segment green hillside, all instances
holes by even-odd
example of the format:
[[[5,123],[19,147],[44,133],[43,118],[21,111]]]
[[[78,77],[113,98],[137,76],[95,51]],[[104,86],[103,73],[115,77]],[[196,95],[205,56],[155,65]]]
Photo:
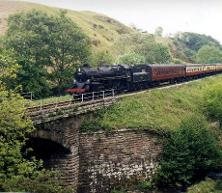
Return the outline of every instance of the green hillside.
[[[67,10],[67,15],[83,30],[86,35],[90,37],[92,44],[94,49],[99,50],[108,50],[115,40],[119,38],[123,34],[129,34],[134,32],[134,30],[119,22],[105,15],[99,14],[94,12],[86,11],[75,11]],[[21,11],[25,11],[33,9],[41,10],[46,12],[49,14],[53,14],[57,13],[59,9],[42,5],[31,3],[26,2],[1,0],[0,3],[0,33],[1,35],[5,33],[7,29],[7,19],[10,14],[13,14]]]
[[[194,82],[178,87],[169,88],[161,90],[146,91],[145,93],[142,93],[135,96],[129,96],[122,99],[115,104],[111,107],[105,110],[97,112],[90,121],[87,117],[82,127],[84,131],[90,130],[104,129],[113,130],[121,128],[136,129],[142,129],[155,130],[163,132],[171,131],[178,128],[182,120],[186,117],[194,115],[203,115],[203,103],[206,92],[209,88],[217,85],[222,86],[222,75],[217,75],[219,76],[210,77],[200,81]]]

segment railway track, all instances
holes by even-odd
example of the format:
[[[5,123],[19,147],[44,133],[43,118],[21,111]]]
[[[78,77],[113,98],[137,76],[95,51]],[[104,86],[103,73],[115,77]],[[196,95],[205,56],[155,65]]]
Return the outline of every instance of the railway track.
[[[39,106],[27,108],[26,114],[30,117],[35,125],[47,122],[54,120],[71,116],[78,115],[97,110],[107,107],[114,103],[116,99],[115,97],[107,97],[107,98],[84,102],[82,103],[77,103],[73,100],[66,101]]]
[[[113,95],[106,97],[103,93],[103,98],[87,101],[77,102],[74,100],[69,100],[47,104],[32,107],[28,107],[26,112],[29,117],[35,122],[38,124],[44,122],[50,121],[56,119],[62,118],[63,117],[67,117],[71,115],[77,115],[92,111],[94,111],[110,105],[114,103],[117,100],[128,96],[132,96],[143,93],[149,92],[153,90],[167,89],[169,88],[178,87],[184,85],[189,84],[193,82],[199,81],[204,78],[198,78],[200,79],[196,79],[184,82],[177,83],[171,84],[173,83],[166,83],[162,84],[157,87],[152,87],[148,89],[145,90],[128,93],[126,93],[118,95]]]

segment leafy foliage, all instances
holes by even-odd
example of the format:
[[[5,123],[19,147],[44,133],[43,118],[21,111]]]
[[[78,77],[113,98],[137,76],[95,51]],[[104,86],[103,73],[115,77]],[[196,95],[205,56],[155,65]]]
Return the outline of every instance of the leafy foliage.
[[[209,64],[216,63],[221,63],[222,61],[222,50],[219,49],[219,48],[212,46],[206,45],[202,47],[198,50],[198,51],[195,57],[196,57],[196,62],[199,63],[205,63]]]
[[[31,163],[27,162],[23,162],[23,159],[20,151],[23,145],[27,134],[32,131],[32,126],[31,122],[23,117],[25,108],[23,99],[17,95],[7,91],[2,87],[0,87],[0,134],[1,138],[0,145],[1,143],[0,160],[0,165],[1,165],[0,169],[1,177],[4,178],[10,177],[14,175],[22,175],[25,171],[29,172],[32,168]],[[28,170],[22,171],[24,166]]]
[[[200,34],[188,32],[183,32],[185,33],[178,33],[175,38],[182,43],[186,45],[187,48],[193,51],[195,51],[197,52],[201,47],[205,45],[209,45],[217,47],[220,47],[220,43],[216,40],[214,39],[210,36],[208,36]]]
[[[151,64],[158,63],[168,63],[172,61],[171,53],[170,52],[169,48],[161,43],[157,43],[152,35],[136,33],[134,34],[126,35],[117,40],[115,46],[119,56],[124,55],[127,53],[134,53],[141,59],[139,60],[144,60],[145,63],[153,63]]]
[[[211,37],[212,36],[208,36],[200,34],[187,32],[183,32],[185,33],[178,33],[173,39],[175,46],[176,44],[177,49],[184,53],[187,58],[186,60],[187,60],[190,62],[195,62],[195,58],[194,57],[196,53],[197,53],[199,49],[206,45],[213,46],[219,48],[221,48],[221,46],[219,42]]]
[[[106,64],[112,64],[114,63],[114,59],[112,55],[107,51],[101,51],[103,52],[99,52],[95,54],[94,55],[92,58],[93,65],[96,66],[100,66]]]
[[[68,192],[62,186],[58,179],[58,176],[54,172],[42,170],[42,165],[40,161],[35,160],[35,158],[31,158],[30,160],[23,158],[21,151],[25,143],[28,134],[33,131],[33,127],[32,122],[25,117],[25,103],[24,99],[10,91],[5,90],[5,89],[1,84],[0,89],[0,191],[23,191],[38,192],[57,193]]]
[[[140,181],[137,186],[138,190],[139,190],[145,193],[149,193],[153,188],[153,185],[151,181]]]
[[[45,13],[40,11],[32,10],[33,11],[20,13],[10,16],[9,21],[9,26],[5,39],[6,37],[5,45],[9,48],[14,49],[17,59],[17,60],[21,67],[18,76],[18,82],[22,84],[24,92],[34,92],[36,96],[44,96],[48,94],[51,87],[56,87],[57,92],[59,92],[71,82],[73,72],[76,66],[86,62],[89,54],[89,43],[87,38],[81,31],[70,19],[66,17],[64,12],[62,12],[58,15],[50,16]]]
[[[57,172],[51,171],[43,170],[39,172],[36,172],[29,177],[19,176],[13,176],[12,178],[8,179],[1,184],[4,191],[20,191],[37,193],[41,192],[48,193],[72,193],[73,191],[70,187],[64,188],[61,183],[58,179],[59,176]]]
[[[175,187],[178,186],[185,186],[190,184],[195,180],[207,174],[210,169],[214,169],[219,166],[222,158],[221,150],[220,150],[218,142],[215,136],[208,130],[206,121],[201,117],[196,116],[192,116],[184,120],[181,125],[179,129],[174,132],[169,138],[167,142],[164,147],[163,152],[162,159],[160,162],[160,166],[157,172],[157,184],[162,187],[171,186]]]
[[[139,64],[144,64],[145,62],[145,57],[144,57],[139,54],[134,52],[132,52],[119,56],[118,61],[117,63],[122,64],[134,65]]]
[[[156,28],[155,31],[155,35],[158,36],[162,36],[163,34],[163,28],[160,26]]]
[[[214,120],[220,121],[221,124],[222,122],[222,102],[221,104],[222,98],[222,88],[220,84],[217,84],[210,87],[205,94],[205,100],[204,107],[205,112],[208,116],[209,117]]]
[[[0,49],[0,82],[9,88],[13,88],[14,86],[14,84],[18,69],[19,69],[19,66],[15,60],[14,57],[13,53],[11,51],[3,50],[5,49]]]
[[[187,193],[222,193],[222,181],[220,180],[215,180],[215,181],[211,179],[206,179],[206,180],[194,185],[188,189]]]

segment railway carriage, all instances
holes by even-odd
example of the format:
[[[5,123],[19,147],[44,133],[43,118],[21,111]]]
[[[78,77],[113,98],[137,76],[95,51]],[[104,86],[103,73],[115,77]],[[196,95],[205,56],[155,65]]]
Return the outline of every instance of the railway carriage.
[[[192,64],[190,65],[186,65],[186,77],[197,77],[205,74],[207,69],[205,65],[196,64]]]
[[[218,72],[222,72],[222,64],[215,64],[215,71]]]
[[[215,73],[216,69],[216,68],[215,64],[208,64],[204,65],[206,66],[206,74],[211,74]]]
[[[151,81],[156,82],[161,82],[169,80],[174,80],[178,79],[182,78],[181,79],[185,77],[185,70],[186,66],[181,64],[169,65],[159,65],[153,64],[155,65],[149,65],[151,70]]]

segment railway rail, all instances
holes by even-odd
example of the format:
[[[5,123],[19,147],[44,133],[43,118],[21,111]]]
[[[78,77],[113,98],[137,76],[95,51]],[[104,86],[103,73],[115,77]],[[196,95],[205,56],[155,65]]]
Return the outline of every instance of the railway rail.
[[[124,97],[131,96],[147,92],[152,90],[159,89],[167,89],[173,87],[178,87],[187,84],[191,83],[189,82],[199,81],[206,77],[200,78],[183,82],[171,83],[167,83],[161,84],[156,87],[151,87],[148,89],[140,91],[133,92],[131,93],[127,93],[116,95],[114,90],[105,91],[94,93],[88,93],[84,94],[80,97],[80,101],[77,101],[73,99],[60,102],[58,102],[36,106],[30,107],[28,107],[26,112],[29,117],[33,120],[34,124],[39,124],[66,117],[83,114],[89,112],[95,111],[111,105],[117,100]]]

